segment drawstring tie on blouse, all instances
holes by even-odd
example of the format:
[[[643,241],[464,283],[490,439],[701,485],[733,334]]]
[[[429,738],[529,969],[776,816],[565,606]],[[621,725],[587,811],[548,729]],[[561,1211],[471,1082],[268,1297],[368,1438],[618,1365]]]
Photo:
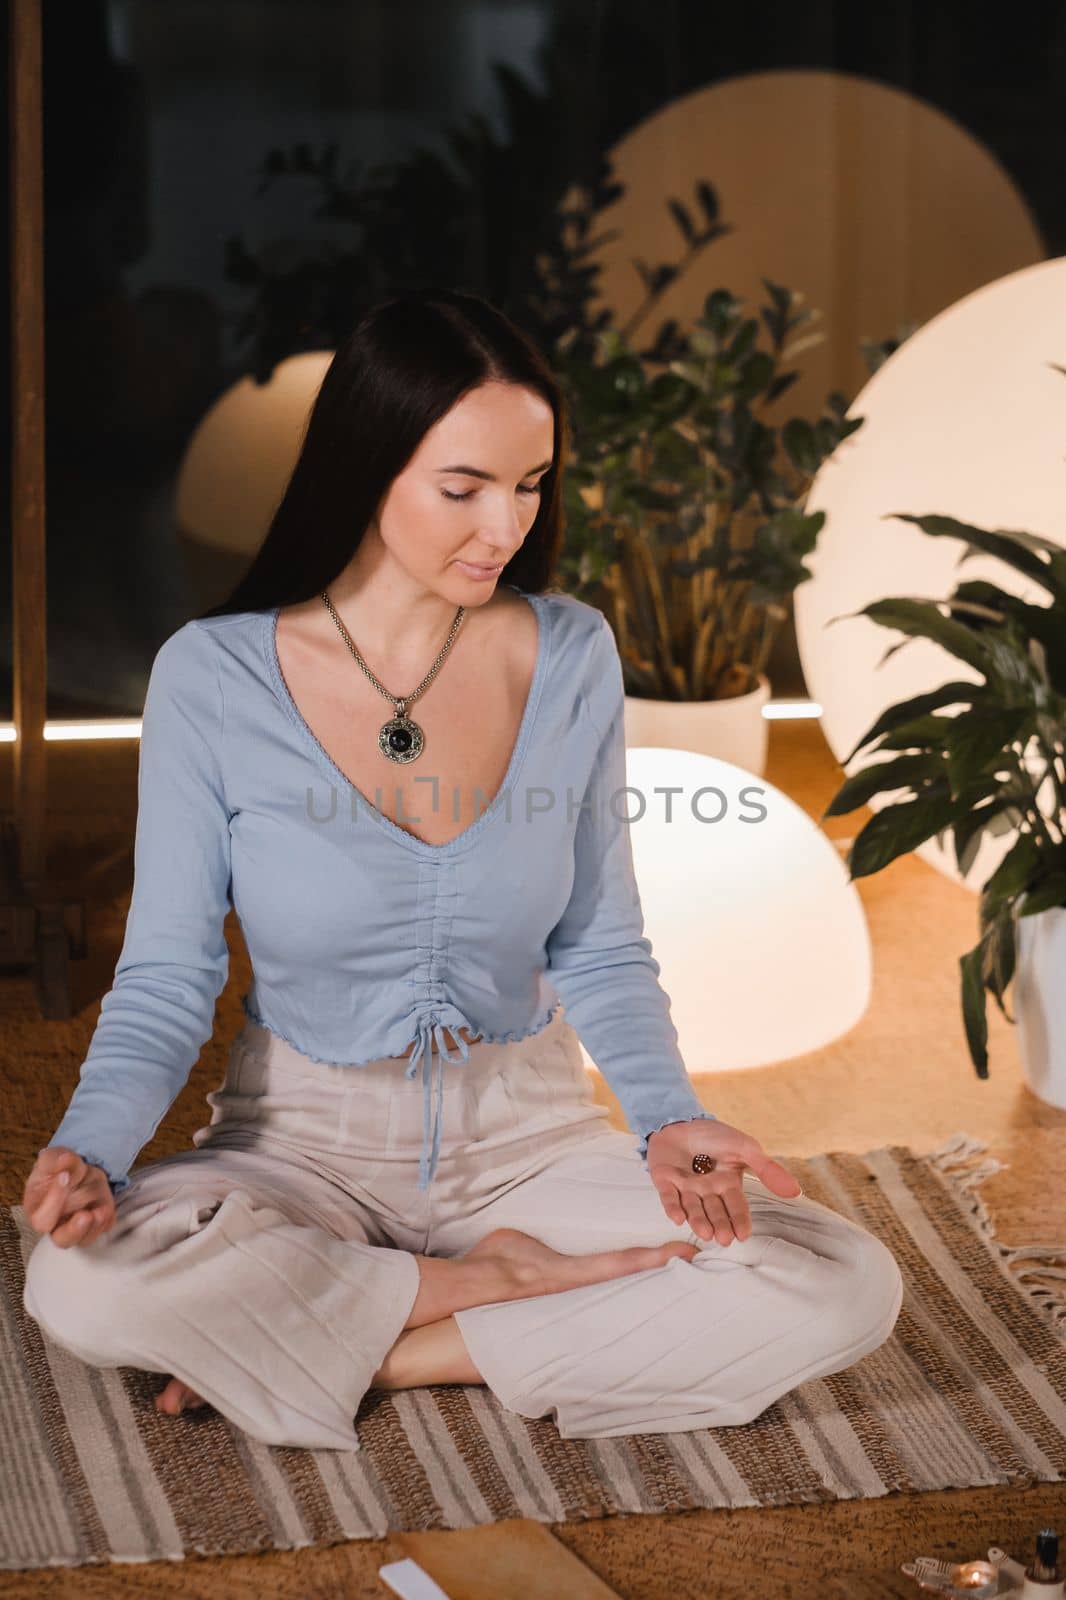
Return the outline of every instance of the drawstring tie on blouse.
[[[431,1015],[419,1019],[414,1049],[404,1075],[407,1079],[414,1080],[421,1059],[423,1074],[424,1097],[423,1140],[420,1158],[419,1190],[426,1190],[436,1172],[439,1156],[443,1099],[443,1062],[458,1063],[469,1059],[470,1045],[459,1031],[454,1032],[460,1048],[456,1054],[449,1053],[445,1040],[445,1025]],[[438,1047],[436,1104],[431,1139],[430,1134],[433,1057],[432,1045],[435,1038]],[[426,1145],[430,1143],[430,1155],[427,1163]]]

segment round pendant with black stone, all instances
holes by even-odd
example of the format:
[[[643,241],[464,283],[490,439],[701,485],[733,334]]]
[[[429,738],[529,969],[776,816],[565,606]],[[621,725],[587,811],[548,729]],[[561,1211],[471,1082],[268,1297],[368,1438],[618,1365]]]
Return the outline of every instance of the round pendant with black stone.
[[[386,757],[396,763],[405,764],[419,756],[424,748],[424,737],[422,727],[405,715],[399,713],[383,725],[379,734],[379,748]]]

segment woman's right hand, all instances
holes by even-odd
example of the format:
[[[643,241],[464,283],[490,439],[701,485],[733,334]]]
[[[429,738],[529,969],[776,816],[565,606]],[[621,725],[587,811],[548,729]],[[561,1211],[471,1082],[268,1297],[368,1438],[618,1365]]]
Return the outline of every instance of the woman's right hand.
[[[107,1175],[102,1168],[88,1163],[73,1150],[50,1146],[40,1152],[25,1185],[22,1203],[31,1226],[40,1234],[49,1233],[56,1244],[63,1248],[89,1243],[113,1225],[115,1218],[115,1204]]]

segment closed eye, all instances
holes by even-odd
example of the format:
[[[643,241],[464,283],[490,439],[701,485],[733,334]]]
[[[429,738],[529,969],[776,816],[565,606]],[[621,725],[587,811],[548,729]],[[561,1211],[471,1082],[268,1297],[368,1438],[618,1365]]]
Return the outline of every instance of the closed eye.
[[[466,501],[475,491],[469,491],[462,493],[453,493],[443,489],[440,493],[446,498],[453,501]],[[519,493],[535,495],[541,493],[541,483],[533,486],[518,485]]]

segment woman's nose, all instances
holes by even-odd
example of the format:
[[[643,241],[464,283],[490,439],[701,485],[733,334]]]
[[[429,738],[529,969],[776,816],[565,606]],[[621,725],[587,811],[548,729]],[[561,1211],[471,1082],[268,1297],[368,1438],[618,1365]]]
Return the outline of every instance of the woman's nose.
[[[514,555],[524,540],[527,531],[524,525],[522,508],[513,504],[495,520],[489,532],[489,538],[493,548],[498,551],[498,558],[505,563]]]

